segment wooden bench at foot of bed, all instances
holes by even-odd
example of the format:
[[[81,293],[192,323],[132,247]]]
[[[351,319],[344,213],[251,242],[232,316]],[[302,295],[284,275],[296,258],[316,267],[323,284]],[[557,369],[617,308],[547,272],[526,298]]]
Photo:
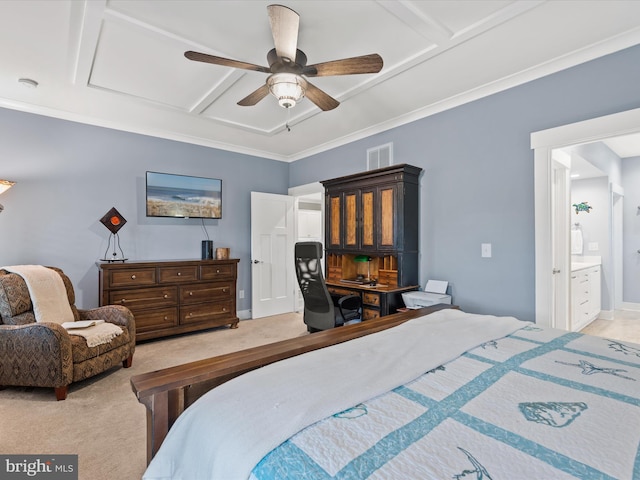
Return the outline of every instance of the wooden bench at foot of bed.
[[[260,367],[294,356],[357,338],[393,327],[415,318],[446,308],[459,308],[455,306],[441,304],[416,310],[399,313],[329,330],[235,352],[131,377],[132,389],[138,399],[147,409],[147,463],[149,463],[158,450],[172,425],[180,414],[206,392],[237,376]]]

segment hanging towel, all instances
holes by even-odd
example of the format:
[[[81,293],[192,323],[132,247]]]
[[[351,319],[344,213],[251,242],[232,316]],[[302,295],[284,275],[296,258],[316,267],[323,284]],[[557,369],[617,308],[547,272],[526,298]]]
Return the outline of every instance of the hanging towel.
[[[583,255],[583,240],[582,231],[577,228],[571,230],[571,255]]]

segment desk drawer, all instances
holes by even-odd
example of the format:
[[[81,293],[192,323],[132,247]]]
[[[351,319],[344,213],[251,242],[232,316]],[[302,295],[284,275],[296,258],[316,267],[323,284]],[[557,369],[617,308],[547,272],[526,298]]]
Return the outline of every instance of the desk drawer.
[[[367,308],[363,308],[363,320],[367,320],[376,318],[380,317],[380,311],[378,310],[371,309]]]
[[[109,303],[117,305],[124,305],[135,313],[139,309],[177,305],[178,293],[177,287],[156,287],[154,288],[144,288],[132,290],[117,290],[110,293]]]
[[[156,268],[139,268],[141,269],[130,270],[114,271],[110,272],[109,286],[112,288],[115,287],[142,286],[147,285],[152,285],[156,284]]]
[[[332,294],[341,295],[341,296],[350,295],[359,295],[359,292],[352,290],[345,289],[341,288],[332,287],[328,287],[328,291]]]
[[[198,280],[198,266],[194,265],[194,266],[161,267],[159,269],[159,283],[168,283],[189,282]]]
[[[364,292],[363,295],[363,302],[364,304],[376,306],[380,306],[380,295],[376,294],[377,293]]]

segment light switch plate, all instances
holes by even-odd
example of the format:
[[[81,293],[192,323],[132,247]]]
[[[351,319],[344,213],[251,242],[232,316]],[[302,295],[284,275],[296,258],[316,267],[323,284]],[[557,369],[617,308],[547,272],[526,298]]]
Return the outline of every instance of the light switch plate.
[[[492,255],[492,245],[489,243],[485,243],[481,244],[481,256],[484,258],[490,258]]]

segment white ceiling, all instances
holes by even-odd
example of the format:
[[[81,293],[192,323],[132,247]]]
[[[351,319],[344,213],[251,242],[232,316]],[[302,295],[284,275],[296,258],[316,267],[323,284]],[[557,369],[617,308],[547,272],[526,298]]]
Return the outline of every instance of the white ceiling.
[[[267,74],[189,61],[182,54],[188,49],[266,66],[266,53],[274,46],[266,8],[270,1],[107,0],[2,0],[0,4],[0,106],[281,160],[292,161],[397,126],[640,42],[640,1],[524,0],[351,0],[286,0],[282,3],[300,13],[299,48],[307,54],[309,64],[379,52],[385,63],[379,74],[313,78],[312,82],[342,103],[337,109],[324,113],[306,99],[291,110],[291,132],[285,131],[286,113],[270,95],[254,107],[240,107],[235,103],[260,86]],[[31,90],[18,82],[19,77],[38,81],[38,87]]]

